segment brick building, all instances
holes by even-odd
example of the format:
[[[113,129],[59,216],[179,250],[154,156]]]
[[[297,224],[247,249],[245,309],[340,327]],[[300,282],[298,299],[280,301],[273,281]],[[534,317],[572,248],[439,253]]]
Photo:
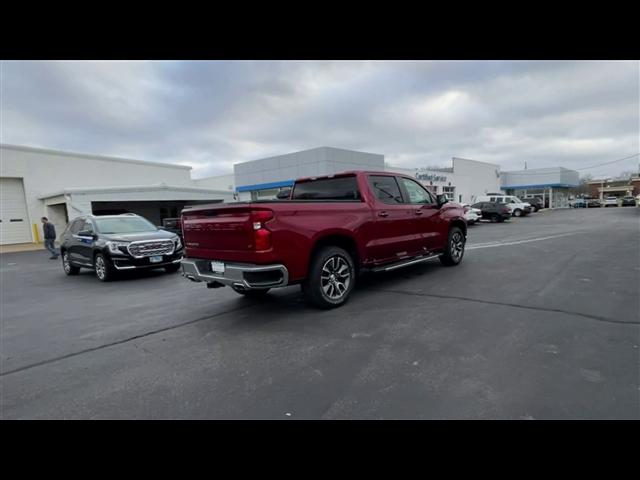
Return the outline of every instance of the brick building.
[[[634,176],[629,179],[621,180],[607,180],[605,179],[595,180],[588,182],[588,192],[591,197],[603,199],[604,197],[613,196],[617,197],[632,196],[636,196],[640,195],[640,176]]]

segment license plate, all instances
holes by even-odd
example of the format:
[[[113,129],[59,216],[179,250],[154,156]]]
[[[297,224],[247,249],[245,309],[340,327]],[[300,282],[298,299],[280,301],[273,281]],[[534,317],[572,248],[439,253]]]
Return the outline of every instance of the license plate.
[[[163,258],[162,256],[152,256],[148,258],[150,258],[150,262],[153,263],[158,263],[162,262]]]
[[[215,261],[211,261],[211,268],[212,272],[217,273],[224,273],[225,271],[225,266],[224,262]]]

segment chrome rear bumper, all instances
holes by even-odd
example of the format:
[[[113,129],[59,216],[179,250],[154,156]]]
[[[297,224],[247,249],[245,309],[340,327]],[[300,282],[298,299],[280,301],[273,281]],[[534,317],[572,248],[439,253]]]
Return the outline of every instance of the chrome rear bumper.
[[[225,262],[225,269],[224,273],[213,272],[210,267],[212,260],[204,259],[184,258],[181,262],[181,275],[195,282],[205,282],[209,284],[221,284],[244,290],[260,289],[282,287],[288,285],[288,271],[285,266],[280,264],[264,265],[233,263]]]

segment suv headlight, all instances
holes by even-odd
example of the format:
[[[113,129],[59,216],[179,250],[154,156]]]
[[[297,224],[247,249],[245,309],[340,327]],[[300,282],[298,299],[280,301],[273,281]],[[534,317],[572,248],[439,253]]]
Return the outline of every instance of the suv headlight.
[[[124,253],[118,248],[121,247],[127,247],[129,243],[127,242],[108,241],[107,244],[108,249],[110,253],[120,254]]]
[[[178,236],[175,241],[175,250],[180,250],[182,248],[182,244],[179,236]]]

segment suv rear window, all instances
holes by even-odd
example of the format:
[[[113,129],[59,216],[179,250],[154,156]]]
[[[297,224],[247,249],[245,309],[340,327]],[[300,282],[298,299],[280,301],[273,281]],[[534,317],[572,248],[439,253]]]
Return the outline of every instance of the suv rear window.
[[[297,183],[295,184],[291,198],[301,200],[307,199],[328,200],[360,200],[360,193],[358,187],[356,176],[346,176],[348,177],[325,178]]]

